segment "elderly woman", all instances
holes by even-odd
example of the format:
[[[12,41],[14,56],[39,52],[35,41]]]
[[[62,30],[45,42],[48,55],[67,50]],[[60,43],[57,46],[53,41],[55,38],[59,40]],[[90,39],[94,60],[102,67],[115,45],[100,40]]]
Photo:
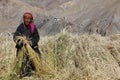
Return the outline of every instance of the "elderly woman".
[[[38,31],[33,22],[33,15],[31,13],[27,12],[23,15],[23,23],[20,24],[17,29],[13,37],[13,41],[14,40],[16,44],[17,52],[16,56],[18,56],[18,52],[24,44],[22,41],[22,40],[16,38],[19,36],[26,37],[26,38],[28,41],[33,50],[40,55],[40,52],[38,48],[39,35]],[[23,63],[22,72],[21,71],[21,76],[25,76],[30,74],[31,70],[35,70],[35,68],[31,61],[30,60],[28,56],[26,60],[27,60],[27,61]]]

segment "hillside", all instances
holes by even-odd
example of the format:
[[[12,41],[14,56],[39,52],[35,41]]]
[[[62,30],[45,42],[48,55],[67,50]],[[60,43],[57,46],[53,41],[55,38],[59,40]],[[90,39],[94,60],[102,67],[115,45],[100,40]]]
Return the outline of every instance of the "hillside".
[[[120,21],[119,17],[120,7],[119,9],[120,1],[118,0],[111,0],[113,1],[105,0],[64,0],[28,0],[30,1],[22,0],[1,0],[0,5],[1,6],[0,11],[0,15],[3,15],[1,16],[0,17],[0,32],[11,31],[9,32],[14,32],[14,31],[21,21],[22,14],[27,11],[33,12],[33,13],[35,17],[35,22],[38,28],[42,28],[39,31],[42,36],[49,35],[53,35],[60,32],[62,29],[67,28],[69,32],[80,34],[88,33],[90,34],[95,33],[103,35],[103,36],[108,35],[119,33],[120,30],[119,27],[120,26],[119,21]]]
[[[103,36],[108,35],[119,33],[119,28],[120,24],[119,26],[120,16],[119,18],[120,7],[119,9],[120,1],[118,0],[111,0],[113,1],[105,0],[106,1],[102,0],[72,0],[70,1],[69,1],[60,5],[54,9],[50,11],[49,10],[49,14],[55,16],[53,17],[57,17],[59,20],[59,18],[63,18],[68,22],[70,23],[69,27],[69,31],[73,33],[79,33],[77,34],[81,33],[80,34],[88,33],[90,34],[95,33],[103,35]]]

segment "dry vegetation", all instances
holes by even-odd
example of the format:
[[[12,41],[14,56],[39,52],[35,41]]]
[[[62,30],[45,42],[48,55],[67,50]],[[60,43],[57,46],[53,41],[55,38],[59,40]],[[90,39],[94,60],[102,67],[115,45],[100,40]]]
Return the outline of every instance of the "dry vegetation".
[[[42,63],[43,63],[45,67],[43,68],[50,68],[47,70],[51,70],[48,72],[52,72],[53,75],[52,76],[47,74],[40,74],[43,76],[38,77],[35,75],[28,77],[23,78],[22,80],[119,80],[120,78],[120,35],[115,35],[107,37],[101,37],[103,36],[92,34],[94,35],[89,35],[85,34],[80,36],[71,34],[64,31],[54,36],[41,38],[41,40],[39,43],[40,48],[42,56]],[[11,67],[15,66],[14,65],[13,63],[15,58],[15,54],[16,50],[14,46],[15,46],[14,41],[13,43],[12,37],[2,37],[1,35],[0,40],[0,45],[1,43],[0,52],[0,80],[4,80],[7,75],[7,73],[11,72]]]

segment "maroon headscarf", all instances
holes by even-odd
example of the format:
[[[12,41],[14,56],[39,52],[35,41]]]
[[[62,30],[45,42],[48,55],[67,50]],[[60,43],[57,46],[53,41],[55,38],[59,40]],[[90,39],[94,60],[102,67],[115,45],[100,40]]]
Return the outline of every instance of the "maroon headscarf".
[[[35,26],[33,21],[30,23],[31,32],[34,33]],[[31,15],[31,19],[33,20],[33,17],[32,13],[28,12],[26,12],[25,14],[24,12],[23,19],[26,13],[27,14]]]

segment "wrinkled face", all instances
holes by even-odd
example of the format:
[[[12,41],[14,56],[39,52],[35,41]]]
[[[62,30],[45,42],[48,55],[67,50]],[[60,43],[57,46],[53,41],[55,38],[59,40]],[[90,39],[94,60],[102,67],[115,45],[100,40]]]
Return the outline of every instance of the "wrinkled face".
[[[25,25],[27,25],[28,26],[32,20],[32,16],[29,14],[25,14],[23,18]]]

